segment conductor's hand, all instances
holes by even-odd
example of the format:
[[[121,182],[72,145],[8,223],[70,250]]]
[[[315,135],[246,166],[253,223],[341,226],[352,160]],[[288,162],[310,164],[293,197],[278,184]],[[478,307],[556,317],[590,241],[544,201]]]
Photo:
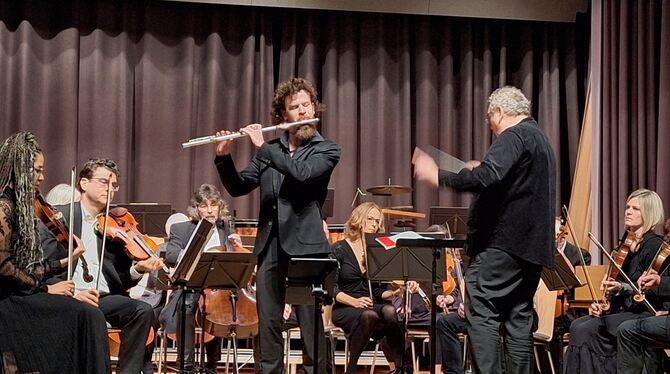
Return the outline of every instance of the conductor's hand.
[[[264,137],[262,131],[262,125],[258,124],[251,124],[239,130],[240,132],[249,136],[252,142],[256,148],[260,148],[264,143]]]
[[[465,168],[469,170],[471,170],[477,167],[481,164],[481,162],[477,160],[472,160],[465,162],[464,167]]]
[[[89,304],[93,306],[98,307],[99,294],[98,290],[93,289],[91,290],[85,290],[81,291],[74,296],[74,298],[82,302]]]
[[[414,177],[419,181],[423,181],[434,187],[438,187],[438,176],[439,170],[438,166],[432,157],[417,147],[414,151],[412,159],[412,163],[414,166]]]
[[[360,297],[355,299],[354,299],[353,303],[351,306],[358,308],[371,308],[373,305],[372,300],[368,297]]]
[[[227,140],[215,141],[215,152],[217,156],[222,156],[230,154],[230,145],[232,141],[231,139]],[[219,136],[229,135],[233,133],[232,131],[224,130],[220,131],[219,131],[214,134],[218,137]]]
[[[594,317],[599,317],[602,313],[603,312],[601,306],[601,304],[595,302],[591,304],[589,310],[589,314]]]
[[[138,261],[135,265],[135,270],[141,273],[145,273],[154,271],[162,268],[163,264],[163,260],[159,258],[154,257],[150,257],[147,259]]]
[[[74,292],[74,281],[70,280],[68,281],[61,281],[52,285],[47,286],[49,294],[69,296],[73,296]]]
[[[640,287],[645,289],[646,290],[650,290],[656,288],[660,286],[661,278],[661,276],[657,274],[643,274],[643,275],[639,277],[637,283]]]

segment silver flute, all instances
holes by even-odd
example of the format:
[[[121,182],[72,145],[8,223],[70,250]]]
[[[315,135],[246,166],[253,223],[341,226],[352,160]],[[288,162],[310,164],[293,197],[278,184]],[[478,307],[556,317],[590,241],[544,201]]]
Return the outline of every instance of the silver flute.
[[[241,137],[248,136],[248,134],[239,131],[226,135],[218,136],[214,135],[206,136],[192,139],[182,144],[182,148],[186,148],[208,144],[219,141],[236,139]],[[284,123],[274,126],[265,127],[260,131],[267,132],[277,130],[285,130],[297,126],[319,122],[319,118],[313,118],[292,122]]]

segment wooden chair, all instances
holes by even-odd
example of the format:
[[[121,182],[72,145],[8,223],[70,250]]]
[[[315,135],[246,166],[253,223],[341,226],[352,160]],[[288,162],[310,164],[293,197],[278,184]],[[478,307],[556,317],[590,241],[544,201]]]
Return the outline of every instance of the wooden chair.
[[[556,373],[550,349],[550,342],[552,341],[554,329],[554,315],[557,296],[558,291],[550,291],[541,279],[534,298],[534,306],[538,316],[538,329],[533,333],[534,343],[534,351],[538,370],[541,370],[538,348],[540,345],[546,351],[550,365],[552,374]]]

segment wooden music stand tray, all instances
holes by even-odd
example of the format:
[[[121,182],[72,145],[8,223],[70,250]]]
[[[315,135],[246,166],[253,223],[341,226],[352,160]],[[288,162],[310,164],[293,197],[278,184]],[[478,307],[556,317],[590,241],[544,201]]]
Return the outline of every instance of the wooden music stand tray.
[[[574,299],[571,303],[572,308],[584,308],[588,309],[594,301],[591,295],[588,284],[583,285],[585,286],[574,288]],[[590,278],[594,283],[593,287],[596,294],[595,296],[600,300],[604,297],[599,287],[600,283],[607,271],[608,265],[590,265],[585,267],[588,269]],[[577,277],[587,282],[587,278],[584,270],[584,266],[576,266],[575,268]]]

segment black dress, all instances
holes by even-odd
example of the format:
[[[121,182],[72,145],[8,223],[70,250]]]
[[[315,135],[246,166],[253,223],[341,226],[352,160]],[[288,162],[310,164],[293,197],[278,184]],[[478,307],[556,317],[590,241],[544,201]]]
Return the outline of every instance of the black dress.
[[[350,342],[350,361],[347,372],[353,372],[356,363],[367,342],[371,338],[377,340],[385,337],[382,347],[386,356],[389,361],[399,363],[401,350],[402,332],[398,323],[395,307],[390,302],[386,302],[381,298],[385,289],[378,284],[372,283],[373,308],[364,308],[357,308],[337,302],[333,305],[332,316],[333,324],[343,330]],[[347,241],[343,240],[335,243],[332,248],[333,254],[339,262],[339,270],[337,271],[334,295],[336,300],[338,293],[343,292],[348,295],[356,298],[370,296],[367,274],[362,272],[353,250]],[[373,310],[377,315],[374,327],[363,325],[364,313],[368,314]]]
[[[58,266],[58,262],[43,261],[31,275],[15,265],[12,250],[14,220],[12,200],[2,197],[0,201],[0,362],[0,369],[4,369],[8,372],[59,373],[106,373],[111,372],[104,315],[99,309],[69,297],[49,294],[42,280],[54,272],[63,271]]]
[[[611,312],[600,317],[584,316],[573,321],[570,327],[570,340],[564,358],[563,373],[576,374],[580,373],[599,374],[616,373],[617,329],[620,324],[627,320],[647,317],[651,315],[641,303],[634,303],[631,295],[622,295],[611,298]],[[634,253],[629,253],[622,268],[634,283],[637,280],[653,260],[662,242],[662,237],[649,231],[643,238],[638,250]],[[647,292],[647,299],[657,310],[665,300],[656,297],[655,291]],[[655,352],[648,357],[640,357],[641,360],[654,360],[658,359]]]

